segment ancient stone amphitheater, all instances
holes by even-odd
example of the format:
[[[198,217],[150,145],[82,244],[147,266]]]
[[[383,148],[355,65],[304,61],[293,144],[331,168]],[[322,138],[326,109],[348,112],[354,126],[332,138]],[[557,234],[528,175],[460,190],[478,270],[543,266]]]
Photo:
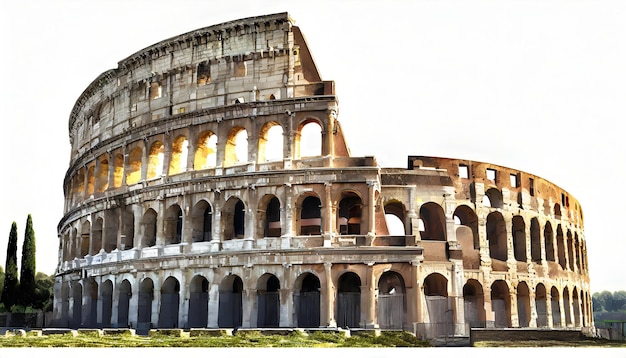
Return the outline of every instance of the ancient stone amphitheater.
[[[54,291],[54,326],[75,328],[104,327],[158,328],[323,327],[402,329],[429,335],[467,333],[469,327],[538,327],[574,329],[593,326],[582,209],[573,195],[536,175],[497,165],[462,159],[409,156],[407,168],[381,168],[374,157],[351,157],[338,118],[338,102],[332,81],[322,81],[302,32],[286,12],[228,22],[176,36],[136,52],[96,78],[78,98],[69,118],[71,161],[64,180],[65,212],[58,226],[59,262]]]

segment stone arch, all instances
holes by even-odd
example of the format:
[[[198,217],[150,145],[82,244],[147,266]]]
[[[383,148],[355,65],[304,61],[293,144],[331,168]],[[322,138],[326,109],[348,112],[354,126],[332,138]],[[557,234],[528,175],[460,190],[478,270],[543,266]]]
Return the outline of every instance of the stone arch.
[[[322,149],[322,138],[323,124],[316,119],[308,118],[307,120],[303,121],[299,124],[297,132],[295,136],[295,157],[297,158],[314,157],[321,156],[323,152]]]
[[[183,226],[184,219],[183,214],[182,208],[177,204],[173,204],[166,210],[164,218],[165,230],[165,245],[178,244],[182,242]]]
[[[187,163],[189,143],[187,137],[182,135],[176,137],[172,143],[171,155],[168,174],[173,175],[187,171]]]
[[[130,185],[138,183],[141,179],[141,170],[143,155],[143,148],[140,146],[135,146],[129,151],[128,158],[128,163],[125,169],[126,175],[126,184]]]
[[[496,188],[490,188],[485,191],[485,195],[483,199],[483,205],[488,207],[495,208],[502,208],[503,206],[503,197],[501,191]],[[484,198],[486,198],[488,198],[486,200]]]
[[[544,229],[545,250],[546,256],[546,260],[554,262],[555,261],[555,257],[554,252],[555,252],[554,245],[554,236],[552,226],[550,222],[546,222]]]
[[[151,327],[152,315],[152,304],[154,297],[154,284],[151,278],[145,278],[140,282],[139,289],[138,298],[137,321],[138,327],[143,329]]]
[[[259,163],[278,161],[282,161],[284,156],[283,151],[283,143],[284,139],[283,132],[283,127],[277,122],[272,121],[265,124],[259,133],[258,146],[258,150],[257,154]]]
[[[104,237],[103,244],[103,248],[105,252],[111,252],[117,249],[118,236],[119,226],[119,222],[118,209],[106,209],[103,214],[104,214],[106,226],[104,230],[104,236],[101,229],[101,237]]]
[[[262,328],[279,327],[280,321],[280,281],[275,275],[267,273],[259,278],[257,285],[257,326]]]
[[[534,262],[540,263],[542,259],[541,254],[540,224],[537,218],[532,218],[530,228],[531,252],[531,260]]]
[[[106,328],[111,327],[112,312],[113,302],[113,284],[111,280],[107,280],[102,283],[101,288],[100,298],[101,302],[101,309],[102,315],[101,326]]]
[[[394,271],[387,271],[382,274],[378,281],[378,290],[377,313],[378,323],[381,329],[402,329],[406,328],[407,324],[406,320],[407,314],[406,293],[406,289],[404,281],[401,275]]]
[[[580,327],[582,326],[581,321],[581,300],[580,300],[577,288],[575,287],[572,292],[572,300],[573,314],[574,318],[573,321],[575,327]]]
[[[238,275],[229,275],[223,279],[219,287],[218,318],[218,326],[221,328],[237,328],[241,326],[243,314],[242,303],[243,281]]]
[[[82,223],[81,227],[80,250],[80,256],[81,258],[86,256],[89,255],[90,242],[91,234],[91,223],[87,220],[86,220]]]
[[[231,197],[226,202],[222,211],[221,220],[221,224],[223,232],[223,236],[225,240],[236,239],[242,239],[245,234],[246,207],[242,200],[236,197]]]
[[[362,209],[363,205],[361,197],[356,193],[352,191],[346,191],[342,193],[337,210],[337,219],[338,231],[340,235],[360,235],[361,231]]]
[[[72,293],[73,304],[72,307],[71,318],[69,322],[69,327],[75,329],[80,328],[82,321],[83,294],[83,286],[78,282],[73,282],[71,289]]]
[[[117,305],[118,309],[117,326],[121,328],[129,327],[129,316],[130,300],[132,296],[132,288],[130,283],[126,278],[119,284],[118,293],[118,300]]]
[[[259,207],[257,219],[258,226],[257,228],[257,232],[262,233],[264,237],[281,237],[281,204],[279,199],[275,195],[268,194],[263,197],[259,203]]]
[[[576,270],[575,269],[575,263],[574,258],[575,260],[574,249],[574,242],[571,230],[568,229],[567,232],[566,237],[567,237],[566,241],[568,254],[568,268],[572,271]]]
[[[93,226],[91,230],[91,248],[89,254],[93,256],[99,253],[101,249],[103,249],[102,245],[103,229],[103,221],[102,217],[97,217]]]
[[[108,189],[109,183],[109,161],[107,157],[103,155],[98,159],[99,163],[99,167],[95,183],[95,188],[96,192],[101,193]]]
[[[237,126],[232,129],[229,134],[226,142],[224,155],[224,167],[228,167],[244,163],[248,161],[248,136],[247,131],[245,128]]]
[[[480,241],[478,231],[478,217],[473,209],[466,205],[459,205],[455,210],[453,214],[455,221],[458,219],[459,224],[467,227],[471,229],[473,241],[473,249],[480,249]]]
[[[70,285],[67,281],[61,283],[61,327],[70,327]]]
[[[200,328],[207,327],[208,323],[209,283],[209,281],[204,276],[196,275],[191,279],[189,287],[189,293],[188,326],[191,328]]]
[[[464,311],[465,323],[471,327],[475,327],[477,328],[485,326],[486,318],[486,314],[484,306],[484,294],[482,284],[477,280],[473,279],[469,279],[463,287]]]
[[[126,250],[130,249],[134,247],[135,223],[135,218],[134,214],[132,210],[124,209],[120,209],[121,211],[122,228],[120,241],[122,250]]]
[[[98,291],[98,285],[94,278],[90,277],[83,280],[84,287],[83,298],[83,308],[82,306],[83,313],[82,318],[82,322],[81,326],[87,328],[95,328],[97,325],[97,319]]]
[[[95,164],[93,164],[88,166],[87,173],[87,197],[88,197],[94,194],[95,190]]]
[[[320,198],[315,194],[310,194],[300,198],[297,208],[299,212],[299,220],[298,231],[299,235],[321,235],[322,229],[322,221],[321,210],[322,204]]]
[[[421,238],[423,240],[427,240],[446,241],[446,231],[445,224],[446,220],[444,210],[439,204],[432,202],[428,202],[420,206],[419,214],[420,218],[423,222],[424,226],[424,230],[420,232]]]
[[[553,324],[553,328],[557,328],[561,327],[561,319],[560,298],[560,294],[558,290],[555,286],[553,286],[550,293],[551,295],[551,309]]]
[[[142,223],[143,233],[141,241],[141,247],[151,247],[156,245],[157,225],[157,214],[155,210],[150,208],[144,214],[142,219]]]
[[[507,236],[505,222],[501,213],[497,212],[491,212],[487,217],[486,230],[489,246],[490,258],[502,261],[507,261]]]
[[[211,131],[204,131],[199,135],[194,158],[194,170],[201,170],[216,167],[217,161],[217,136]]]
[[[567,327],[571,326],[572,324],[572,319],[570,306],[570,299],[571,299],[568,286],[563,289],[563,308],[565,319],[565,323]]]
[[[403,203],[397,200],[393,200],[385,204],[384,209],[385,215],[385,219],[387,226],[388,230],[388,234],[392,236],[402,236],[406,235],[406,226],[405,215],[406,209]]]
[[[163,282],[161,289],[161,299],[159,312],[158,327],[161,328],[174,328],[178,327],[178,318],[180,299],[180,282],[175,278],[171,276]]]
[[[562,228],[560,224],[558,224],[557,227],[556,239],[558,256],[558,261],[561,268],[565,270],[567,267],[566,257],[565,246],[565,240],[563,234]]]
[[[530,291],[528,285],[523,281],[518,284],[517,289],[517,299],[518,317],[519,327],[529,327],[531,319],[530,300]]]
[[[494,315],[495,325],[496,328],[504,328],[511,327],[511,305],[509,287],[506,281],[502,280],[496,280],[491,286],[491,298],[492,310]]]
[[[85,169],[83,168],[79,168],[75,176],[74,175],[73,189],[72,191],[75,197],[79,200],[80,200],[84,197],[85,183]]]
[[[356,328],[360,327],[361,299],[361,279],[355,272],[345,272],[338,278],[337,291],[337,314],[336,318],[338,327],[346,328],[349,327]]]
[[[307,272],[302,274],[297,278],[295,286],[296,291],[294,295],[294,304],[296,311],[296,321],[298,327],[307,328],[318,328],[320,325],[321,305],[320,304],[321,286],[319,278],[313,273]]]
[[[538,283],[535,289],[535,304],[537,315],[536,323],[537,327],[548,327],[547,314],[547,294],[545,286],[541,283]]]
[[[205,200],[200,200],[192,209],[192,219],[191,223],[192,227],[192,242],[206,242],[211,241],[212,237],[212,223],[213,213],[211,205]]]
[[[448,296],[448,281],[446,277],[438,273],[430,273],[424,280],[423,288],[426,305],[426,313],[428,318],[425,322],[438,325],[441,324],[446,324],[453,323],[454,321],[453,313],[450,307]]]
[[[148,165],[147,169],[146,178],[148,180],[157,178],[163,175],[164,157],[164,147],[163,143],[159,141],[155,141],[151,146],[148,155]]]
[[[524,262],[527,260],[526,247],[526,229],[524,219],[521,215],[515,215],[512,219],[512,226],[513,244],[514,258],[518,261]]]

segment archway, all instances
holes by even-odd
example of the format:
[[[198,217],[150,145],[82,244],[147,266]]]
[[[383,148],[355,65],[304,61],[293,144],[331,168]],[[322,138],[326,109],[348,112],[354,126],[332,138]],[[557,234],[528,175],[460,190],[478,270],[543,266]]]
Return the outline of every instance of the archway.
[[[232,197],[226,202],[222,211],[222,223],[224,239],[226,240],[235,239],[243,239],[245,232],[245,206],[242,200],[235,197]]]
[[[98,285],[94,278],[89,278],[84,280],[84,289],[82,322],[81,326],[87,328],[95,328],[97,325],[97,318],[98,290]]]
[[[402,329],[406,328],[406,323],[405,318],[407,317],[406,304],[406,291],[404,281],[401,275],[395,272],[389,271],[382,274],[378,282],[378,302],[377,313],[378,323],[381,329]]]
[[[260,277],[257,288],[257,326],[262,328],[273,327],[279,327],[280,321],[280,296],[279,292],[280,288],[280,283],[277,277],[271,274],[265,274]]]
[[[180,206],[175,204],[167,208],[164,219],[165,223],[165,244],[168,245],[173,244],[177,244],[181,243],[182,239],[183,227],[183,212]]]
[[[148,209],[143,216],[142,221],[143,235],[141,241],[141,247],[151,247],[156,245],[157,220],[157,213],[152,209]]]
[[[520,282],[517,287],[517,299],[518,317],[519,327],[529,327],[531,318],[530,303],[530,294],[528,286],[525,282]]]
[[[211,241],[212,223],[212,209],[209,203],[205,200],[201,200],[192,208],[192,242],[198,242]]]
[[[69,327],[75,329],[79,328],[81,326],[82,318],[82,302],[83,290],[82,285],[78,282],[74,282],[72,286],[72,297],[73,301],[72,312],[71,318],[69,323]]]
[[[357,194],[351,192],[347,192],[342,194],[342,198],[339,203],[338,211],[338,223],[339,227],[338,230],[341,235],[361,235],[361,221],[362,207],[363,207],[361,199]]]
[[[520,261],[525,262],[527,258],[526,249],[526,241],[525,224],[524,220],[522,216],[517,215],[512,218],[512,227],[513,243],[514,257],[516,261]]]
[[[152,279],[147,278],[140,282],[138,301],[137,319],[138,329],[141,330],[149,329],[151,325],[152,317],[152,303],[154,295],[154,285]]]
[[[454,322],[452,312],[449,308],[447,285],[448,281],[444,276],[438,273],[432,273],[425,278],[423,286],[428,318],[428,323],[433,324],[433,329],[435,329],[439,332],[448,332],[454,327],[448,326]]]
[[[560,294],[557,288],[553,286],[551,289],[551,306],[553,325],[554,328],[558,328],[562,326],[561,323],[561,319],[560,298]]]
[[[464,312],[465,323],[474,328],[480,328],[485,327],[486,315],[484,307],[484,294],[482,286],[479,281],[473,279],[469,279],[463,288]]]
[[[505,222],[501,213],[497,212],[491,212],[487,217],[486,229],[487,239],[489,243],[490,258],[502,261],[507,261],[507,238]]]
[[[300,235],[321,235],[321,228],[322,224],[321,220],[321,203],[320,199],[316,196],[308,196],[302,201],[300,213]]]
[[[261,216],[263,220],[259,220],[264,223],[263,230],[265,237],[281,237],[280,202],[277,197],[273,196],[268,196],[271,197],[268,201],[264,200],[263,202],[267,202],[267,204],[261,212]]]
[[[297,282],[300,286],[300,288],[296,293],[295,297],[296,299],[295,305],[297,314],[297,326],[305,328],[316,328],[320,326],[320,291],[321,287],[319,279],[317,276],[311,273],[305,273],[298,278]]]
[[[543,284],[539,283],[536,287],[535,298],[535,304],[537,315],[537,327],[548,327],[547,314],[547,298],[546,289]]]
[[[207,326],[208,318],[209,285],[209,281],[205,277],[197,275],[191,280],[189,288],[190,292],[188,317],[189,327],[192,328],[201,328]]]
[[[221,282],[220,287],[218,309],[218,326],[221,328],[239,328],[242,324],[243,311],[242,308],[242,302],[243,282],[240,277],[233,275],[229,275]]]
[[[495,328],[502,328],[511,327],[511,308],[509,288],[506,282],[502,280],[496,280],[491,287],[491,296],[492,310],[494,314],[495,324]]]
[[[420,219],[422,219],[425,228],[420,233],[422,240],[429,240],[446,241],[445,224],[445,214],[442,207],[438,203],[429,202],[421,205],[419,212]]]
[[[101,291],[101,306],[102,318],[101,325],[106,328],[111,326],[112,311],[113,299],[113,285],[111,280],[107,280],[102,284]]]
[[[129,281],[125,279],[121,283],[119,287],[118,300],[118,312],[117,327],[123,328],[129,326],[129,307],[130,299],[132,295],[131,285]]]
[[[352,272],[347,272],[339,277],[337,295],[337,326],[344,328],[349,327],[356,328],[360,327],[360,316],[361,308],[360,304],[361,296],[361,281],[358,275]]]
[[[168,277],[163,284],[161,290],[161,298],[159,315],[158,326],[160,328],[174,328],[178,327],[178,319],[180,296],[179,294],[180,290],[180,285],[178,280],[173,277]]]

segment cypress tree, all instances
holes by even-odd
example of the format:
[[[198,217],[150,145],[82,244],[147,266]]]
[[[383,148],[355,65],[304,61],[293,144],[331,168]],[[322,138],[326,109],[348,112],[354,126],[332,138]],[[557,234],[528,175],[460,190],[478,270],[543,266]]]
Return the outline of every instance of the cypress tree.
[[[10,233],[9,240],[7,247],[7,253],[6,258],[4,286],[0,301],[1,300],[8,312],[12,306],[18,303],[19,288],[17,266],[17,224],[13,221]]]
[[[32,218],[29,213],[27,220],[22,252],[20,272],[20,281],[19,288],[22,306],[31,306],[35,297],[35,292],[36,286],[35,282],[36,266],[36,260],[35,256],[36,250],[35,235],[32,224]]]

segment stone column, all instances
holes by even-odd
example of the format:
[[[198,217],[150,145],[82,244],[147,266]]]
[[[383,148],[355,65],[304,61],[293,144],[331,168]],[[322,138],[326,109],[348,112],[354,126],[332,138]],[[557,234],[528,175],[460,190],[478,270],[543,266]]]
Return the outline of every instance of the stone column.
[[[547,327],[552,328],[554,328],[552,312],[552,302],[551,291],[546,288],[546,315]]]
[[[361,307],[365,307],[365,323],[364,328],[378,328],[378,322],[376,312],[376,306],[377,294],[378,292],[374,269],[374,262],[367,263],[368,266],[366,271],[367,279],[367,283],[363,286],[361,291],[365,293],[364,301],[365,305]]]
[[[179,296],[178,321],[177,327],[181,328],[188,327],[189,319],[188,315],[189,311],[189,300],[190,296],[189,291],[189,282],[188,277],[189,273],[185,268],[181,273],[180,287]]]
[[[279,327],[294,327],[293,316],[292,314],[293,310],[293,290],[290,288],[280,288],[279,291],[280,312],[279,315]]]
[[[414,323],[421,323],[422,319],[420,301],[420,289],[418,281],[419,269],[418,270],[419,262],[417,261],[411,261],[410,272],[410,279],[411,277],[410,287],[407,287],[407,314],[408,318],[406,323],[411,331],[414,327],[413,326]]]
[[[223,239],[221,223],[221,203],[215,201],[213,204],[212,222],[211,229],[212,227],[211,242],[211,252],[216,252],[220,250],[220,245]]]
[[[371,237],[375,237],[376,231],[376,223],[375,216],[376,202],[375,198],[376,194],[377,185],[376,181],[367,181],[368,189],[368,214],[369,218],[368,223],[368,231],[367,235]]]
[[[118,311],[119,303],[119,284],[120,284],[114,276],[112,280],[113,282],[113,289],[111,295],[112,295],[111,300],[112,305],[111,312],[111,327],[118,327],[119,323],[118,321],[119,315],[119,309]]]
[[[536,296],[534,290],[529,288],[529,296],[530,314],[530,318],[529,327],[531,328],[535,328],[539,325],[537,325],[537,321],[538,315],[536,307]]]
[[[294,235],[293,222],[293,214],[292,191],[291,184],[287,184],[283,187],[284,189],[284,195],[283,200],[284,204],[281,208],[282,235],[281,238],[281,249],[289,249],[291,246],[291,239]]]
[[[326,182],[325,185],[325,196],[323,206],[321,212],[323,228],[324,247],[331,247],[334,234],[333,225],[335,221],[334,218],[334,208],[332,202],[332,183]]]
[[[257,327],[257,289],[246,289],[244,288],[242,300],[243,302],[243,309],[242,316],[243,314],[242,325],[244,327],[248,327],[253,328]]]
[[[165,246],[165,221],[164,217],[166,212],[165,199],[158,200],[158,207],[156,223],[156,246]]]
[[[322,325],[326,325],[328,327],[337,327],[335,316],[335,288],[333,283],[332,274],[332,263],[328,262],[324,262],[324,269],[326,281],[326,285],[325,289],[326,293],[323,297],[324,301],[325,301],[326,313],[325,319],[323,320]]]
[[[517,297],[517,293],[515,288],[511,286],[509,289],[510,305],[510,326],[515,328],[519,327],[519,315]]]
[[[219,284],[211,284],[209,290],[208,313],[208,328],[218,328],[219,304]]]

